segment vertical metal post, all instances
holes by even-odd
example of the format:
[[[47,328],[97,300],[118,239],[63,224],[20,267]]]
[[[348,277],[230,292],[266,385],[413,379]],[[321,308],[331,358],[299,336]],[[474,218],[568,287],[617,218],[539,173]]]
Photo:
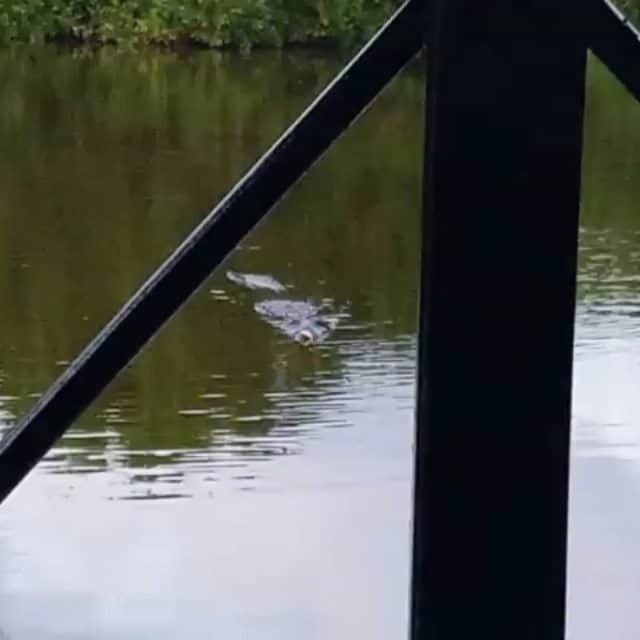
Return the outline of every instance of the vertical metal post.
[[[475,637],[496,640],[560,640],[564,635],[566,540],[571,379],[584,82],[586,50],[579,28],[579,4],[574,0],[488,0],[435,0],[429,21],[427,133],[418,388],[411,640],[468,640]]]

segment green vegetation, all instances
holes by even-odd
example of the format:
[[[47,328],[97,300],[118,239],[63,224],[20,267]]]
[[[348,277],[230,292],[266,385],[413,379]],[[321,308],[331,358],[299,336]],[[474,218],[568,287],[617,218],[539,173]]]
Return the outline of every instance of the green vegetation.
[[[361,39],[371,33],[398,4],[398,0],[0,0],[0,44],[15,42],[41,42],[47,40],[69,40],[97,44],[111,43],[125,45],[192,45],[217,48],[226,47],[281,46],[295,44],[327,44],[346,43]]]
[[[615,4],[617,4],[622,11],[632,20],[637,23],[640,16],[640,0],[616,0]]]
[[[400,4],[401,0],[0,0],[0,45],[16,42],[70,41],[93,44],[146,45],[176,46],[187,45],[214,48],[234,47],[245,49],[253,47],[280,47],[288,45],[326,45],[347,44],[365,39]],[[640,20],[640,0],[614,0],[623,12],[636,22]]]

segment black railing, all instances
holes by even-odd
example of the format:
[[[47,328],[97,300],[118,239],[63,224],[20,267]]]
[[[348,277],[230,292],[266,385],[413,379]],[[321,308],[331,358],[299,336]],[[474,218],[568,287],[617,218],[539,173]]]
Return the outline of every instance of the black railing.
[[[425,204],[419,345],[411,630],[412,640],[491,637],[495,640],[559,640],[564,636],[566,543],[571,383],[582,129],[587,48],[591,48],[640,100],[640,36],[607,0],[534,0],[525,4],[506,0],[409,0],[147,281],[0,443],[0,501],[6,498],[73,422],[282,196],[428,41],[429,82],[425,155]]]

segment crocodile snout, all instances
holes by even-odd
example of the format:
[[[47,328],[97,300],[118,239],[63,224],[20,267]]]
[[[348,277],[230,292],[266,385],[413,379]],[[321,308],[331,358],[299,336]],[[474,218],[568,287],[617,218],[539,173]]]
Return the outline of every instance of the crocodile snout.
[[[308,329],[301,329],[296,335],[294,339],[299,343],[305,346],[312,345],[315,341],[315,337],[313,333]]]

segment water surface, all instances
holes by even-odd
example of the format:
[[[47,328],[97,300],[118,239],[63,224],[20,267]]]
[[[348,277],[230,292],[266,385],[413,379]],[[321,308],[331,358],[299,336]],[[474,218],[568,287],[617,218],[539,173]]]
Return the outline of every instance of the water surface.
[[[422,105],[420,67],[409,69],[279,205],[62,440],[4,505],[0,525],[0,628],[7,638],[292,638],[401,638],[406,631],[408,574]],[[47,49],[0,53],[0,81],[4,106],[0,113],[0,425],[9,428],[128,296],[327,82],[342,63],[338,58],[301,53],[251,55],[86,53]],[[633,543],[638,522],[629,509],[640,489],[640,414],[638,401],[640,337],[640,221],[636,220],[640,172],[640,111],[598,64],[590,68],[578,302],[570,572],[570,629],[575,638],[637,638],[640,617],[634,613],[640,562]],[[340,308],[342,320],[328,339],[311,350],[294,343],[255,313],[255,305],[274,292],[243,289],[224,277],[224,269],[269,275],[288,287],[277,295]]]

